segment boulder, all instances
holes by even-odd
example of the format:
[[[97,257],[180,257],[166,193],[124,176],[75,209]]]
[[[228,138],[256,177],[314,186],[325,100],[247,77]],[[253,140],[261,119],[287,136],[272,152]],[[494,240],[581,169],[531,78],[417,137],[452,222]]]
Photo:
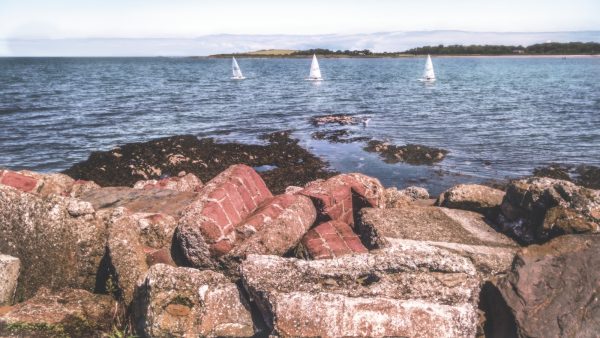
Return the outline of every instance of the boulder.
[[[73,197],[77,197],[85,192],[99,188],[94,182],[79,180],[75,180],[63,174],[42,174],[25,170],[17,172],[8,170],[0,170],[0,184],[10,186],[21,191],[36,194],[42,196],[47,196],[51,194]]]
[[[488,225],[483,215],[469,211],[428,206],[421,206],[413,205],[409,207],[390,209],[378,209],[366,208],[362,210],[357,226],[357,230],[366,246],[372,249],[390,246],[393,239],[401,240],[405,242],[416,241],[429,245],[449,250],[469,258],[474,262],[479,272],[486,277],[502,273],[509,269],[517,249],[517,245],[513,240],[498,232]]]
[[[136,182],[133,188],[136,189],[166,189],[178,191],[183,192],[190,192],[199,191],[203,186],[203,184],[199,178],[193,174],[185,174],[185,172],[181,172],[178,176],[174,177],[170,177],[158,180],[144,180]]]
[[[385,205],[385,191],[379,180],[361,174],[353,173],[351,174],[343,174],[335,176],[324,181],[315,181],[308,184],[299,194],[310,197],[317,209],[317,222],[325,222],[331,220],[339,220],[352,226],[354,223],[354,213],[364,207],[370,207],[383,208]]]
[[[465,258],[444,250],[426,246],[413,245],[383,249],[371,254],[359,254],[343,256],[335,259],[310,261],[272,256],[250,255],[241,265],[242,282],[261,312],[272,334],[287,337],[369,337],[400,336],[469,337],[475,335],[477,323],[476,306],[479,284],[473,265]]]
[[[106,233],[105,215],[95,211],[88,203],[75,199],[51,194],[45,197],[23,192],[8,186],[0,185],[0,252],[20,258],[21,270],[16,295],[17,300],[31,297],[40,287],[44,286],[54,290],[66,287],[80,288],[94,291],[97,271],[105,251]]]
[[[513,331],[521,337],[596,337],[600,329],[600,301],[598,297],[600,282],[600,271],[596,267],[600,266],[600,235],[566,235],[554,239],[543,245],[532,245],[521,250],[516,257],[514,265],[508,276],[495,283],[501,297],[511,311],[512,316],[505,316],[507,323],[498,322],[503,318],[497,320],[496,327],[509,327],[514,322]]]
[[[270,199],[272,195],[258,174],[251,168],[245,165],[233,165],[207,183],[198,196],[183,212],[177,231],[177,236],[180,241],[182,251],[189,263],[196,267],[215,267],[214,258],[228,253],[233,247],[237,240],[237,234],[236,227],[266,201]]]
[[[163,214],[130,213],[126,208],[116,208],[109,219],[107,247],[111,265],[114,270],[112,276],[107,276],[110,280],[105,281],[118,289],[117,297],[128,304],[132,301],[135,287],[151,265],[161,263],[175,265],[171,256],[171,243],[176,225],[176,221],[173,217]]]
[[[308,257],[314,259],[328,259],[354,253],[364,253],[368,252],[365,246],[361,243],[360,238],[356,235],[348,224],[340,221],[329,221],[318,225],[306,233],[302,239],[302,246],[306,251]]]
[[[467,210],[483,213],[489,213],[494,210],[497,210],[501,204],[505,194],[505,192],[501,190],[482,185],[474,184],[460,184],[449,189],[440,194],[435,205],[449,208]]]
[[[563,234],[584,233],[597,233],[600,229],[600,190],[594,190],[581,187],[567,181],[542,177],[537,177],[511,182],[508,187],[501,206],[501,214],[499,218],[499,222],[507,233],[511,234],[524,243],[543,242],[549,239]]]
[[[158,264],[151,267],[144,281],[139,285],[133,306],[134,319],[139,334],[149,337],[165,337],[169,336],[190,337],[250,337],[254,335],[254,327],[249,306],[239,292],[238,287],[221,274],[208,270],[201,271],[190,268],[174,267],[162,264]]]
[[[12,307],[8,312],[0,317],[0,336],[5,337],[103,337],[105,332],[110,332],[114,315],[115,303],[110,296],[93,294],[83,290],[67,289],[52,293],[49,289],[41,288],[33,298]]]
[[[310,199],[304,196],[284,194],[268,200],[245,220],[236,226],[236,242],[233,249],[224,257],[225,261],[241,262],[248,254],[260,254],[283,255],[297,245],[303,236],[313,224],[316,218],[316,211]]]
[[[415,201],[420,200],[424,200],[429,199],[429,195],[428,191],[424,188],[411,186],[401,190],[396,189],[398,188],[393,187],[385,189],[385,208],[394,208],[403,207],[408,205]]]
[[[153,213],[160,213],[170,215],[174,217],[179,218],[186,207],[199,196],[197,192],[182,192],[166,189],[136,189],[125,187],[108,187],[98,189],[82,194],[79,198],[84,201],[89,202],[95,210],[114,209],[112,208],[122,207],[126,208],[132,212]]]
[[[13,303],[15,293],[20,270],[20,261],[18,258],[6,255],[0,254],[0,306],[9,305]]]

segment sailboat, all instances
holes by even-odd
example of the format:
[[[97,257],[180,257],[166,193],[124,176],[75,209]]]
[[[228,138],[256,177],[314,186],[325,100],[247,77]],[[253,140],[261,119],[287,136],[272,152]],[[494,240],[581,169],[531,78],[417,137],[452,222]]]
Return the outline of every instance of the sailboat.
[[[435,81],[435,75],[431,58],[429,54],[428,54],[424,72],[422,80],[425,81]]]
[[[236,80],[240,80],[245,79],[237,62],[235,58],[236,57],[232,57],[232,72],[233,74],[232,79]]]
[[[309,80],[315,81],[319,81],[323,80],[322,78],[320,69],[318,61],[316,57],[316,54],[313,54],[313,57],[311,65],[310,72],[308,79]]]

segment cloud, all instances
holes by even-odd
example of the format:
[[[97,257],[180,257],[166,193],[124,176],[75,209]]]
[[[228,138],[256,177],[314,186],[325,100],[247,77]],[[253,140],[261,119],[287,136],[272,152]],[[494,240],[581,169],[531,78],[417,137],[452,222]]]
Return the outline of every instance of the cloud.
[[[170,39],[166,38],[130,39],[95,38],[91,39],[14,39],[0,40],[0,56],[195,56],[200,56],[221,53],[242,52],[263,49],[307,49],[311,48],[348,49],[369,49],[377,52],[390,51],[401,51],[411,48],[425,45],[452,44],[495,44],[528,45],[547,41],[566,42],[573,41],[600,42],[600,31],[558,32],[517,32],[509,33],[501,32],[431,31],[413,31],[409,32],[386,32],[366,34],[289,35],[243,35],[221,34],[185,39]]]

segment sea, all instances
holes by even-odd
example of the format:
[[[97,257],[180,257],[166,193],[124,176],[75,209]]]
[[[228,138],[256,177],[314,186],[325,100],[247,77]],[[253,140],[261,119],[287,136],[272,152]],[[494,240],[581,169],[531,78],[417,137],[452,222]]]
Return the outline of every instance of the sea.
[[[0,167],[48,172],[59,171],[87,158],[92,151],[107,150],[122,144],[181,134],[191,134],[227,142],[261,143],[259,136],[268,132],[291,129],[302,145],[328,162],[331,168],[344,172],[360,172],[377,177],[387,186],[423,186],[437,193],[457,183],[490,181],[531,175],[533,168],[554,163],[600,165],[600,57],[433,57],[437,79],[434,83],[420,82],[425,58],[321,58],[320,64],[324,82],[307,81],[311,59],[259,58],[237,59],[246,79],[241,81],[231,80],[231,59],[204,58],[0,58]],[[326,114],[349,114],[370,120],[367,126],[361,124],[347,127],[356,137],[365,136],[399,145],[420,144],[445,149],[450,152],[443,161],[432,166],[386,163],[376,154],[363,151],[364,143],[339,144],[311,138],[317,128],[310,124],[310,117]]]

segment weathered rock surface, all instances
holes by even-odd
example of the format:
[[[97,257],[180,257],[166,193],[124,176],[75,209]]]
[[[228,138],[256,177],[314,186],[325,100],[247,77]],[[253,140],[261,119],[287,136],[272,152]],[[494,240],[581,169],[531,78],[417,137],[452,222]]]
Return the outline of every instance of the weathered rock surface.
[[[13,303],[15,293],[20,270],[20,261],[18,258],[6,255],[0,254],[0,306],[9,305]]]
[[[277,334],[283,337],[374,337],[395,336],[466,337],[475,335],[477,322],[476,303],[478,295],[478,280],[473,266],[467,259],[444,250],[422,245],[414,245],[382,250],[374,254],[356,254],[328,260],[305,261],[291,258],[251,255],[241,266],[242,281],[257,304],[273,334]]]
[[[175,265],[171,256],[171,243],[177,222],[173,217],[163,214],[130,213],[125,208],[118,208],[113,212],[109,221],[107,248],[111,264],[114,270],[114,276],[109,277],[114,286],[118,288],[118,297],[128,304],[132,301],[135,287],[140,279],[144,277],[149,267],[154,264],[161,263]]]
[[[17,172],[8,170],[0,170],[0,184],[10,186],[19,190],[43,196],[47,196],[51,194],[73,197],[77,197],[85,192],[99,188],[93,181],[74,180],[68,176],[61,174],[42,174],[25,170]]]
[[[385,208],[397,208],[406,206],[410,204],[415,201],[419,200],[428,199],[429,195],[428,191],[424,188],[420,187],[411,187],[413,186],[400,190],[396,189],[398,188],[393,187],[385,189]]]
[[[185,174],[185,172],[181,172],[178,176],[174,177],[170,177],[158,180],[144,180],[136,182],[133,188],[136,189],[166,189],[178,191],[183,192],[192,192],[200,190],[203,186],[203,184],[199,178],[193,174]]]
[[[9,312],[0,317],[0,336],[5,337],[103,337],[105,332],[110,331],[114,315],[115,303],[110,296],[92,294],[84,290],[68,289],[53,293],[43,287],[33,298],[12,307]]]
[[[469,258],[476,266],[479,272],[486,276],[505,272],[510,266],[517,249],[516,242],[504,235],[497,232],[486,223],[483,215],[474,212],[436,207],[411,205],[410,207],[390,209],[363,209],[360,216],[360,221],[357,225],[357,231],[366,245],[371,248],[380,248],[392,245],[392,239],[397,239],[422,242],[429,245],[446,249]]]
[[[225,276],[209,270],[201,271],[190,268],[179,268],[158,264],[151,267],[144,281],[139,286],[134,306],[135,324],[138,329],[138,333],[148,337],[165,337],[169,336],[190,337],[250,337],[254,335],[254,327],[248,305],[240,294],[237,286],[229,281]]]
[[[501,295],[513,314],[518,335],[522,337],[597,337],[600,326],[600,301],[598,297],[600,290],[600,270],[596,267],[600,266],[600,235],[566,235],[554,239],[543,245],[532,245],[521,250],[515,260],[514,267],[506,278],[495,284]],[[496,323],[500,327],[507,325],[504,323]]]
[[[354,213],[364,207],[370,207],[383,208],[385,205],[385,190],[378,180],[362,174],[353,173],[351,174],[343,174],[335,176],[325,181],[315,181],[308,184],[299,194],[310,197],[317,209],[317,222],[325,222],[331,220],[339,220],[350,225],[354,225]]]
[[[0,184],[0,252],[17,257],[21,260],[21,271],[16,294],[17,300],[30,297],[42,286],[55,290],[66,287],[81,288],[94,291],[96,273],[101,259],[105,252],[106,230],[104,216],[82,201],[51,194],[45,197],[23,192]]]
[[[83,194],[78,198],[84,201],[89,202],[95,210],[110,209],[120,207],[124,207],[133,212],[154,213],[162,213],[170,215],[174,217],[180,217],[183,210],[194,200],[198,197],[198,193],[194,192],[182,192],[165,189],[136,189],[125,187],[109,187],[97,189]]]
[[[232,249],[237,239],[236,226],[244,220],[264,202],[273,197],[261,178],[252,168],[244,165],[234,165],[207,183],[200,193],[199,197],[184,210],[178,229],[177,234],[183,253],[190,263],[197,267],[214,267],[215,263],[213,258],[224,255]]]
[[[504,230],[525,243],[538,242],[543,242],[558,235],[576,233],[595,233],[600,231],[600,191],[584,188],[567,181],[537,177],[513,182],[509,185],[501,207],[502,214],[498,218]]]
[[[467,210],[483,213],[488,213],[493,210],[499,208],[505,195],[504,191],[481,185],[475,184],[460,184],[449,189],[440,194],[435,205],[449,208]]]
[[[365,246],[361,243],[360,239],[353,231],[349,225],[341,221],[330,221],[318,225],[306,233],[302,239],[302,247],[306,250],[307,256],[313,259],[328,259],[354,253],[364,253],[368,252]]]

